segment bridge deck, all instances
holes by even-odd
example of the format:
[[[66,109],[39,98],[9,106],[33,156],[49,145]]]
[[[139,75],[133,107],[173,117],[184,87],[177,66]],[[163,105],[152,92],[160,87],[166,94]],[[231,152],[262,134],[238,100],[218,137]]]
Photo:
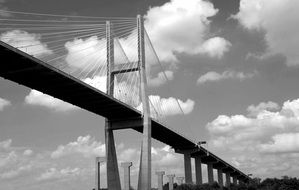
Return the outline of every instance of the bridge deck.
[[[29,55],[5,43],[0,41],[1,60],[2,60],[0,72],[0,76],[4,78],[52,96],[99,115],[112,120],[118,120],[130,118],[142,118],[141,113],[116,99],[89,85],[72,76],[69,75],[44,62]],[[166,127],[157,121],[152,120],[152,137],[157,140],[166,144],[176,149],[183,147],[194,147],[194,143]],[[232,168],[232,171],[237,171],[237,173],[244,177],[243,173],[229,165],[211,153],[204,162],[204,163],[210,160],[215,160],[222,163],[226,166]],[[141,133],[143,130],[142,125],[138,127],[133,127],[131,128]],[[202,147],[198,152],[207,152]]]

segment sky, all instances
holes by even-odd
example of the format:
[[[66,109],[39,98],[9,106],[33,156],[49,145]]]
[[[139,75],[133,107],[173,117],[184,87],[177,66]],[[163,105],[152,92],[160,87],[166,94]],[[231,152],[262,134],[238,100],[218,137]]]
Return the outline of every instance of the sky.
[[[4,10],[69,15],[134,17],[138,14],[145,15],[145,26],[161,61],[167,71],[170,82],[165,85],[158,75],[152,76],[151,96],[159,99],[158,103],[168,105],[173,104],[173,98],[180,99],[185,115],[176,112],[168,113],[169,125],[195,140],[203,140],[209,142],[205,147],[221,158],[244,172],[260,178],[288,176],[298,177],[299,165],[297,161],[299,157],[299,90],[298,86],[299,74],[299,41],[298,14],[299,1],[285,0],[190,0],[186,1],[180,0],[163,1],[159,0],[87,0],[83,2],[78,0],[49,1],[29,0],[0,0],[0,9]],[[55,99],[13,82],[0,78],[0,188],[9,190],[21,188],[26,190],[43,189],[71,189],[94,188],[94,156],[104,156],[104,118]],[[133,162],[132,173],[132,183],[134,187],[137,182],[141,135],[131,130],[115,131],[117,151],[119,162],[129,161]],[[183,157],[164,144],[153,140],[152,156],[153,160],[153,186],[156,186],[155,170],[165,170],[167,174],[183,175]],[[43,45],[43,36],[39,37],[30,33],[1,30],[0,39],[5,39],[5,35],[13,35],[16,39],[21,37],[38,42],[44,54],[52,54],[51,48]],[[106,186],[104,164],[101,171],[103,186]],[[1,12],[1,18],[14,18],[13,14]],[[75,44],[73,39],[66,47],[70,53]],[[206,166],[203,166],[204,181],[207,181]],[[121,180],[123,174],[120,167]]]

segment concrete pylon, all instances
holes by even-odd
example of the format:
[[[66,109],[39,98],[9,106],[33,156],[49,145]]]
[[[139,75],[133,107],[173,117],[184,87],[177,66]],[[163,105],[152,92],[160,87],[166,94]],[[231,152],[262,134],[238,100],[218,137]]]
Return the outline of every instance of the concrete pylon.
[[[223,189],[223,172],[221,168],[219,168],[218,170],[217,168],[218,179],[218,183],[221,189]]]
[[[157,171],[156,174],[158,178],[158,190],[163,190],[163,177],[165,174],[165,172],[163,171]]]
[[[211,162],[207,163],[207,167],[208,177],[208,182],[209,184],[213,184],[214,180],[213,167],[213,163],[209,163]]]
[[[101,163],[105,162],[106,160],[106,158],[104,157],[96,157],[95,162],[95,190],[100,190],[100,167]]]
[[[235,185],[239,184],[237,182],[237,177],[235,176],[233,176],[233,184]]]
[[[229,190],[231,182],[231,181],[230,177],[231,179],[230,174],[230,172],[226,172],[228,173],[225,173],[226,179],[226,186]]]
[[[130,190],[130,167],[132,166],[132,162],[123,162],[122,164],[121,162],[121,167],[125,168],[124,169],[124,190]]]
[[[169,190],[173,190],[174,179],[175,175],[173,174],[171,175],[167,175],[169,184]]]
[[[145,56],[144,33],[144,25],[143,18],[139,14],[137,18],[138,38],[138,62],[140,77],[140,93],[142,102],[143,118],[143,133],[141,153],[140,162],[140,167],[138,183],[138,190],[151,190],[151,131],[152,133],[151,126],[150,112],[149,103],[147,89],[147,83],[145,61]]]
[[[185,176],[185,180],[186,184],[192,184],[192,175],[191,160],[191,153],[189,152],[185,152],[184,155],[184,162]]]
[[[109,190],[120,190],[121,188],[118,166],[116,151],[115,146],[114,136],[112,128],[112,124],[110,120],[106,119],[105,120],[105,144],[106,148],[107,166],[107,186]],[[106,28],[107,50],[107,94],[111,96],[113,96],[114,92],[114,76],[112,72],[114,69],[114,40],[112,36],[111,26],[109,21],[107,21],[106,24]]]
[[[183,177],[176,177],[176,179],[178,183],[178,185],[182,185],[185,178]]]
[[[200,156],[196,156],[195,159],[195,168],[196,180],[196,184],[198,185],[202,185],[202,169],[201,162],[201,158]]]

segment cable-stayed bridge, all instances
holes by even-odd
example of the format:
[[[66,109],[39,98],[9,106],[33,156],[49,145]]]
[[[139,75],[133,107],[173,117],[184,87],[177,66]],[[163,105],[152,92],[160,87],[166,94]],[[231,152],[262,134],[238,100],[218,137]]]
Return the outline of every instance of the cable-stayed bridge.
[[[189,129],[183,126],[180,131],[167,125],[167,119],[169,115],[179,114],[183,115],[188,111],[180,100],[173,98],[169,100],[156,96],[151,96],[151,90],[158,86],[169,87],[168,83],[171,78],[171,73],[164,69],[153,46],[142,17],[133,18],[113,17],[91,17],[56,15],[16,12],[9,11],[16,16],[12,18],[0,18],[1,33],[0,38],[0,50],[2,60],[0,72],[0,76],[7,79],[49,95],[62,100],[106,118],[105,125],[105,134],[107,165],[107,181],[108,189],[121,190],[113,131],[130,128],[143,134],[138,185],[139,190],[151,189],[151,137],[172,147],[178,153],[184,154],[184,162],[186,183],[192,183],[191,164],[191,158],[195,158],[196,176],[196,184],[202,184],[201,164],[207,164],[209,184],[214,181],[213,168],[218,170],[218,182],[223,185],[223,173],[226,173],[226,181],[230,181],[230,175],[235,180],[248,181],[249,177],[231,165],[202,147],[197,145],[196,141],[184,134]]]

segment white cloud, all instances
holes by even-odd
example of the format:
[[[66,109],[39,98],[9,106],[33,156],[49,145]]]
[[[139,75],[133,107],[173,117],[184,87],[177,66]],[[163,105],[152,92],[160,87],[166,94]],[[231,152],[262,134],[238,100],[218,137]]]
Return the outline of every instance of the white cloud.
[[[150,102],[150,106],[151,112],[152,117],[163,117],[176,115],[183,114],[188,114],[192,112],[195,105],[195,103],[193,100],[189,99],[187,99],[184,103],[182,100],[171,97],[167,98],[161,98],[160,96],[156,95],[150,95],[149,98]],[[142,111],[142,103],[135,109]]]
[[[1,98],[0,99],[0,111],[3,111],[4,108],[11,105],[11,102],[5,99]]]
[[[55,159],[65,156],[75,154],[81,154],[85,157],[89,157],[102,156],[105,154],[105,144],[96,141],[88,135],[89,136],[82,137],[84,136],[79,136],[76,141],[68,143],[67,145],[60,145],[56,150],[51,153],[51,157]]]
[[[0,151],[1,149],[8,150],[11,146],[12,140],[10,139],[0,142]]]
[[[285,133],[281,134],[273,135],[272,140],[274,142],[270,142],[263,144],[262,143],[259,147],[261,152],[270,153],[287,153],[294,152],[298,153],[299,151],[299,133]]]
[[[257,106],[253,105],[250,105],[247,109],[248,115],[251,116],[256,116],[264,110],[271,111],[275,111],[279,109],[280,109],[280,107],[277,103],[270,101],[266,102],[262,102],[258,105]]]
[[[7,154],[1,155],[0,156],[0,168],[5,167],[7,167],[12,164],[16,162],[18,157],[15,151],[12,151]]]
[[[174,76],[174,73],[171,71],[164,71],[166,72],[162,72],[158,73],[157,77],[155,78],[149,78],[148,81],[148,85],[153,87],[157,87],[162,85],[169,81],[173,80]]]
[[[235,115],[229,116],[225,115],[221,115],[211,122],[208,123],[206,127],[211,135],[209,147],[215,151],[224,151],[225,153],[224,159],[230,160],[239,168],[243,171],[250,173],[254,172],[255,176],[264,177],[280,177],[282,171],[287,175],[295,176],[299,169],[299,164],[296,163],[299,157],[298,151],[299,149],[299,141],[297,140],[299,136],[299,98],[291,101],[285,101],[281,107],[276,102],[263,102],[257,105],[252,105],[247,108],[248,114],[244,115]]]
[[[34,152],[30,149],[28,149],[24,151],[23,154],[25,156],[31,156],[33,153]]]
[[[159,7],[154,7],[149,10],[146,15],[145,25],[148,32],[158,53],[161,60],[169,62],[176,62],[177,60],[176,53],[184,53],[192,55],[203,53],[213,57],[220,58],[223,54],[229,50],[230,44],[228,41],[220,37],[213,37],[209,39],[208,38],[209,29],[211,21],[209,19],[217,14],[218,10],[214,8],[213,4],[210,2],[202,0],[190,0],[186,1],[176,0],[172,0]]]
[[[228,71],[224,71],[223,73],[219,73],[212,71],[209,72],[199,77],[197,81],[197,84],[203,84],[207,82],[214,82],[229,79],[237,79],[241,81],[246,79],[251,78],[256,75],[256,72],[252,73],[248,73],[238,72],[230,70]]]
[[[296,134],[299,130],[298,126],[299,124],[299,99],[291,101],[285,101],[280,110],[278,110],[279,106],[275,102],[262,103],[257,106],[252,105],[248,107],[248,116],[242,115],[236,115],[230,116],[222,115],[218,116],[215,120],[207,124],[207,128],[212,136],[212,143],[217,147],[225,147],[229,149],[256,149],[259,144],[271,144],[273,141],[281,144],[280,137],[286,137],[286,135],[282,135],[280,134],[291,133]],[[291,143],[290,146],[294,146],[291,141],[286,141],[286,143]]]
[[[299,19],[299,14],[298,9],[299,5],[299,1],[287,0],[241,0],[240,5],[239,12],[232,17],[236,19],[241,23],[241,25],[250,30],[261,30],[265,31],[265,39],[268,45],[268,53],[274,54],[279,53],[284,54],[288,60],[287,65],[299,65],[299,55],[297,50],[299,49],[299,43],[297,39],[299,39],[299,29],[298,25]]]
[[[29,33],[25,31],[19,30],[13,30],[1,34],[0,36],[0,40],[12,46],[17,48],[22,51],[28,54],[39,58],[43,56],[52,54],[54,52],[48,48],[46,44],[44,44],[40,41],[41,39],[41,35],[37,34]]]
[[[47,95],[35,90],[31,90],[29,94],[25,97],[25,103],[29,105],[33,105],[42,106],[52,109],[59,112],[64,112],[79,109],[79,108],[68,103],[58,99],[51,96]]]
[[[55,168],[50,168],[50,169],[40,175],[37,179],[38,181],[53,180],[57,179],[62,180],[64,178],[72,177],[80,175],[80,170],[79,168],[75,168],[71,169],[72,168],[67,168],[59,170]]]

